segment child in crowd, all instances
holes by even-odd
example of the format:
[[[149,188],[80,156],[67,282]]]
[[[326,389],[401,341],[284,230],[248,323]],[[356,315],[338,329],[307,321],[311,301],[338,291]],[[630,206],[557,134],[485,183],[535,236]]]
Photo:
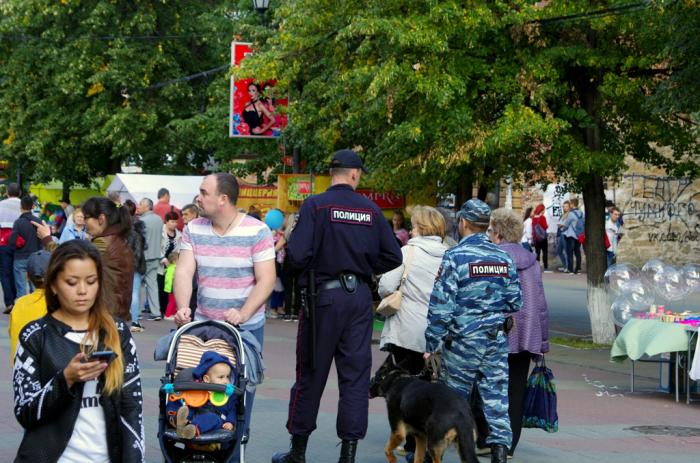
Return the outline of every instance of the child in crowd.
[[[40,318],[47,314],[46,300],[44,294],[44,276],[48,267],[49,262],[51,255],[48,251],[40,250],[31,254],[28,259],[27,266],[27,272],[29,279],[36,289],[31,293],[17,299],[13,309],[10,314],[8,328],[11,344],[11,364],[14,364],[15,353],[19,335],[24,326],[30,322]]]
[[[173,284],[177,261],[178,261],[179,253],[175,251],[171,253],[168,259],[169,263],[165,270],[164,283],[164,291],[169,294],[167,307],[165,311],[165,319],[168,320],[174,319],[174,316],[177,311],[177,309],[174,297]]]
[[[178,437],[185,439],[191,439],[199,435],[218,429],[234,430],[236,415],[236,400],[232,394],[224,405],[216,406],[208,402],[201,407],[191,409],[185,404],[181,404],[177,401],[168,403],[168,416],[170,416],[170,424],[176,428]],[[193,372],[193,379],[206,383],[226,385],[230,383],[231,373],[235,369],[226,357],[214,351],[207,351],[202,356],[198,365]],[[174,422],[172,417],[174,413],[176,417]],[[173,412],[176,407],[177,411]]]

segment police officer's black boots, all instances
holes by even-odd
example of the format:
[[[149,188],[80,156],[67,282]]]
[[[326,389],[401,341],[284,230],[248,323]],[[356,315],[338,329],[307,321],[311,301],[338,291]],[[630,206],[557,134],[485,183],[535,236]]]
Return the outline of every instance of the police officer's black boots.
[[[491,448],[491,463],[507,463],[507,455],[508,449],[505,445],[501,444],[494,444]]]
[[[291,444],[289,452],[279,452],[272,456],[272,463],[305,463],[305,453],[309,436],[295,435],[291,435]]]
[[[349,440],[342,440],[341,448],[340,453],[340,457],[338,463],[355,463],[355,459],[357,444],[356,440],[351,441]]]

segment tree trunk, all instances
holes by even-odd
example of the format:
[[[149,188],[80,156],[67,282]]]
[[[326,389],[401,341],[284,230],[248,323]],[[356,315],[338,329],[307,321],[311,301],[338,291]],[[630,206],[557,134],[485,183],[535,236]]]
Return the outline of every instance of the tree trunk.
[[[607,256],[604,242],[605,224],[605,197],[602,177],[595,173],[591,173],[582,183],[586,217],[585,224],[585,244],[584,249],[586,257],[588,310],[591,322],[593,341],[599,344],[611,344],[615,337],[614,323],[608,306],[604,283],[604,274],[607,268]],[[583,87],[583,99],[587,113],[596,121],[595,125],[584,130],[585,143],[590,151],[594,153],[599,153],[601,147],[597,111],[599,93],[595,82],[588,78]]]
[[[69,202],[70,201],[70,197],[71,183],[67,182],[68,181],[63,181],[62,184],[62,194],[61,199]]]
[[[583,186],[583,195],[585,206],[585,244],[584,249],[586,257],[588,310],[591,322],[593,342],[600,344],[611,344],[615,337],[614,325],[608,304],[604,284],[604,276],[607,266],[607,257],[604,243],[605,199],[602,178],[594,174]]]
[[[473,175],[472,168],[471,167],[467,168],[463,168],[463,172],[461,177],[461,181],[457,187],[455,197],[455,208],[459,210],[463,203],[472,198],[473,192]]]

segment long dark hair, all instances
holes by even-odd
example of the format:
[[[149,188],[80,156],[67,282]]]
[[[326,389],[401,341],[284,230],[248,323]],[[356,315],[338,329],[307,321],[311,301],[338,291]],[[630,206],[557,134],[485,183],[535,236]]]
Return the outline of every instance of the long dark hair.
[[[84,204],[82,208],[85,218],[98,218],[100,214],[104,214],[108,227],[117,227],[117,234],[123,238],[126,239],[131,229],[132,224],[130,210],[125,207],[118,206],[112,201],[104,197],[90,197]]]
[[[80,346],[82,352],[87,355],[98,348],[100,340],[104,348],[114,351],[117,355],[105,372],[105,381],[103,391],[108,395],[119,390],[123,383],[123,364],[120,337],[116,325],[107,308],[102,259],[98,250],[90,242],[83,240],[72,240],[59,245],[51,256],[45,278],[45,295],[47,310],[49,314],[53,313],[62,308],[58,296],[53,289],[59,275],[65,268],[67,262],[74,259],[83,260],[92,260],[96,267],[99,287],[94,304],[90,309],[87,334]],[[100,334],[104,336],[100,339]]]
[[[533,208],[531,207],[529,207],[525,209],[523,216],[523,221],[524,221],[531,217]]]

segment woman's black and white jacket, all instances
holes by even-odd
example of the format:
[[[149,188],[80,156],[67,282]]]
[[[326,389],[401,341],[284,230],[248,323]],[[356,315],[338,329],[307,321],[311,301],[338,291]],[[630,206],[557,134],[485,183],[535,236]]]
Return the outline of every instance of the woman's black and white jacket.
[[[41,463],[52,463],[57,461],[63,453],[71,437],[80,410],[84,383],[76,383],[69,389],[62,371],[79,351],[79,345],[64,336],[71,328],[50,315],[27,324],[20,334],[15,360],[13,376],[15,417],[26,430],[14,462]],[[143,400],[139,368],[135,345],[128,326],[120,320],[115,320],[120,337],[124,368],[124,385],[119,393],[101,396],[106,425],[108,452],[111,463],[144,462]],[[103,375],[99,380],[102,387]]]

